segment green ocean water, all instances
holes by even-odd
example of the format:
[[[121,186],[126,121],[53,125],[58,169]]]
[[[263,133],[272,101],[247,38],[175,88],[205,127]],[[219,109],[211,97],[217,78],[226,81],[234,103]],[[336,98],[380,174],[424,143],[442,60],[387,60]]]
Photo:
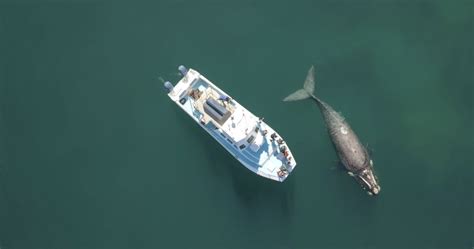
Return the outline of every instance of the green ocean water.
[[[2,1],[0,7],[0,249],[81,248],[372,248],[473,248],[473,86],[474,2],[441,0],[321,1],[166,1],[136,3],[79,1]],[[257,115],[262,117],[286,139],[299,165],[285,183],[277,183],[257,176],[242,166],[165,95],[159,76],[175,83],[178,79],[176,67],[181,64],[196,69]],[[374,165],[383,191],[376,198],[370,197],[343,171],[338,169],[337,158],[325,129],[321,114],[312,101],[284,103],[281,98],[301,87],[310,64],[316,66],[316,94],[344,115],[362,140],[373,150]]]

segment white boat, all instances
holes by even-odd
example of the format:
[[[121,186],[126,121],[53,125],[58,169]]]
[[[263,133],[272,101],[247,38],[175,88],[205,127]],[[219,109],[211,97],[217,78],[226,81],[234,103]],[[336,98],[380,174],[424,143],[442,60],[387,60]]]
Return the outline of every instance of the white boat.
[[[296,161],[287,144],[278,133],[260,118],[257,117],[202,75],[195,70],[180,66],[179,71],[183,77],[174,87],[169,81],[164,84],[170,98],[217,141],[231,154],[248,169],[261,176],[277,181],[282,182],[286,179],[296,166]]]

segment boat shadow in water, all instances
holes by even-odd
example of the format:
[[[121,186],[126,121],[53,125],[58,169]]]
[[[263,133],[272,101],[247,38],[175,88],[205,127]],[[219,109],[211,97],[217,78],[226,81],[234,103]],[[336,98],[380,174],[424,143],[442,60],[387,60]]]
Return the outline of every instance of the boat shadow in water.
[[[214,157],[215,163],[212,167],[218,171],[227,171],[224,178],[226,182],[221,185],[235,194],[235,198],[240,205],[240,211],[246,219],[249,226],[255,226],[256,222],[264,229],[270,226],[278,225],[280,227],[289,227],[292,223],[294,211],[295,181],[290,177],[282,183],[274,181],[260,176],[252,172],[235,159],[223,148],[218,148],[223,150],[218,157],[209,150],[209,157]],[[287,236],[286,232],[281,231],[282,233],[278,235],[278,240],[286,240]],[[280,230],[276,228],[275,232],[278,233]],[[280,241],[284,245],[286,241]]]
[[[273,181],[259,176],[251,172],[239,165],[229,165],[230,167],[232,182],[231,181],[233,189],[242,206],[247,210],[251,218],[263,217],[267,216],[273,219],[279,220],[284,224],[291,223],[294,207],[294,199],[295,181],[291,180],[291,176],[283,183]]]
[[[250,219],[257,219],[266,218],[274,220],[278,220],[284,225],[288,225],[291,221],[293,215],[294,203],[295,182],[291,175],[282,183],[267,179],[254,173],[249,170],[237,160],[209,134],[196,124],[185,114],[177,109],[176,114],[178,121],[183,128],[190,131],[188,135],[197,140],[204,147],[203,152],[205,153],[210,175],[208,179],[215,179],[222,188],[227,189],[234,192],[237,199]]]

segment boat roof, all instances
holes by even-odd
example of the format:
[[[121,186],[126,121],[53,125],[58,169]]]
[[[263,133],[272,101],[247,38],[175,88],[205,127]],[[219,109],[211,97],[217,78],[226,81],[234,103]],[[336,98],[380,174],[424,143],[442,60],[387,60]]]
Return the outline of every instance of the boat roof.
[[[179,82],[175,88],[177,94],[171,96],[178,100],[185,93],[189,92],[192,89],[199,89],[203,94],[194,100],[201,112],[214,120],[214,125],[224,133],[231,139],[238,143],[244,139],[250,134],[257,124],[258,118],[253,114],[242,106],[235,100],[231,98],[229,102],[224,105],[218,98],[221,96],[230,96],[202,75],[193,69],[190,69],[184,78]],[[229,111],[232,114],[228,116],[211,115],[205,112],[204,105],[208,99],[213,99],[222,104],[221,106]]]
[[[240,105],[236,105],[236,107],[233,113],[230,117],[221,127],[222,130],[235,141],[238,142],[246,138],[252,131],[256,125],[257,121],[258,121],[256,117],[251,113]]]
[[[234,99],[230,99],[229,104],[221,105],[232,113],[230,116],[226,117],[224,122],[222,123],[212,117],[218,124],[217,127],[234,141],[239,142],[246,138],[252,131],[256,125],[258,120],[256,116],[242,106]],[[196,85],[205,87],[208,91],[212,91],[207,96],[206,100],[210,98],[216,100],[220,96],[230,96],[211,82],[204,77],[205,76],[200,75],[197,80],[194,87],[196,87]]]

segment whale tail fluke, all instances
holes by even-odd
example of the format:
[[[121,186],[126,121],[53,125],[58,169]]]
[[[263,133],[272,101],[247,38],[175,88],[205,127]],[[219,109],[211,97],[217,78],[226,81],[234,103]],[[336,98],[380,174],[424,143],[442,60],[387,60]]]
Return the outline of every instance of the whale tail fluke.
[[[284,98],[283,101],[296,101],[306,99],[312,97],[314,98],[315,82],[315,71],[314,66],[311,66],[306,77],[303,88],[298,90]]]

